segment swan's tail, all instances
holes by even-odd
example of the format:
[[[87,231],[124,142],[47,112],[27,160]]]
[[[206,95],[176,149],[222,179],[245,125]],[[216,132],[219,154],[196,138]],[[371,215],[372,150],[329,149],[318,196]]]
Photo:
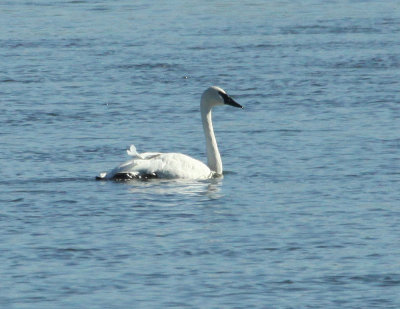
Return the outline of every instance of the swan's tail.
[[[137,151],[135,146],[133,145],[131,145],[129,149],[127,151],[128,155],[129,155],[136,158],[143,159],[143,158]]]
[[[96,180],[121,180],[140,179],[144,179],[157,178],[156,174],[151,172],[147,173],[133,172],[135,173],[125,171],[131,168],[136,165],[135,159],[139,159],[143,160],[145,158],[138,153],[135,146],[131,145],[127,152],[128,154],[134,158],[120,165],[115,169],[108,173],[104,172],[100,173],[99,176],[96,176]]]

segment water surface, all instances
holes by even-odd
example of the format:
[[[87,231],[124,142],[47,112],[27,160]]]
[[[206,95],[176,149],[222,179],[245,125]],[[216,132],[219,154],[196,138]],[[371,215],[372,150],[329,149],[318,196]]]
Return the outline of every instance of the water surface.
[[[398,308],[400,304],[400,161],[400,96],[399,92],[400,68],[400,8],[397,1],[277,1],[207,2],[55,1],[1,1],[0,6],[0,204],[0,304],[2,308],[310,308]],[[210,85],[220,85],[246,108],[242,110],[225,107],[214,109],[214,125],[226,173],[222,179],[204,181],[94,182],[94,176],[127,159],[125,149],[133,142],[139,151],[179,151],[205,161],[204,146],[198,103],[203,90]]]

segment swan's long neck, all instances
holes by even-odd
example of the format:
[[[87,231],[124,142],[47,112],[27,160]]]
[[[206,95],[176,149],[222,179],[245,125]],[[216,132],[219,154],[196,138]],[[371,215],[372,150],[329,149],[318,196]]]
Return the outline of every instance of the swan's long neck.
[[[202,100],[201,105],[201,114],[203,126],[206,142],[206,146],[208,165],[210,169],[218,174],[222,175],[223,170],[221,157],[218,148],[213,128],[212,121],[212,114],[210,105]]]

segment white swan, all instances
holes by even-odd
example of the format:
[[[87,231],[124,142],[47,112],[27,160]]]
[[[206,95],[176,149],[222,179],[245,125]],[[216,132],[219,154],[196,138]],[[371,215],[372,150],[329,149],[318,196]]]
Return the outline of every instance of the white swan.
[[[96,179],[101,180],[106,180],[110,179],[117,180],[142,179],[155,178],[172,178],[195,179],[206,179],[222,175],[223,171],[222,162],[214,133],[212,122],[211,111],[214,106],[227,104],[235,107],[244,108],[230,97],[229,97],[223,89],[213,86],[204,91],[201,98],[200,109],[206,143],[207,158],[208,162],[207,165],[200,161],[180,153],[161,153],[149,152],[138,154],[133,144],[127,152],[134,158],[121,164],[109,172],[100,174]]]

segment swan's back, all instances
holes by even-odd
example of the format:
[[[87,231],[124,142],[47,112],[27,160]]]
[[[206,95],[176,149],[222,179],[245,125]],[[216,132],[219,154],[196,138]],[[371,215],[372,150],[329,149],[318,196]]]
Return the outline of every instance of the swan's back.
[[[194,179],[207,179],[213,176],[213,174],[209,167],[202,162],[191,157],[180,153],[160,153],[149,152],[145,153],[141,153],[140,156],[125,162],[121,164],[107,174],[102,174],[100,178],[103,179],[137,179],[160,178],[175,179],[173,178]]]

